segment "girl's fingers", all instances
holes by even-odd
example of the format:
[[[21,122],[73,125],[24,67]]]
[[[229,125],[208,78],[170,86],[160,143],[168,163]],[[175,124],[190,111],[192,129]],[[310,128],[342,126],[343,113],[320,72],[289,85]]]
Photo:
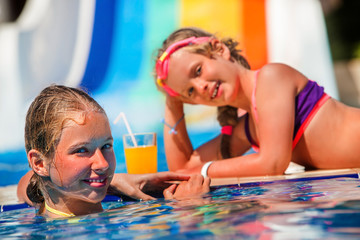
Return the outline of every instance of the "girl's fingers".
[[[192,185],[198,186],[202,186],[206,185],[205,182],[206,184],[205,180],[202,175],[198,174],[194,174],[196,175],[192,175],[189,181]],[[209,184],[209,180],[207,180],[208,185]]]
[[[174,199],[174,194],[177,187],[177,185],[176,184],[172,184],[172,185],[164,190],[163,193],[165,199]]]
[[[151,196],[146,194],[139,190],[139,191],[136,192],[138,193],[133,196],[130,197],[135,197],[136,199],[140,199],[146,201],[150,200],[154,200],[156,199]]]
[[[207,178],[204,178],[203,186],[203,190],[207,192],[210,190],[210,186],[211,180],[209,177],[205,177]]]

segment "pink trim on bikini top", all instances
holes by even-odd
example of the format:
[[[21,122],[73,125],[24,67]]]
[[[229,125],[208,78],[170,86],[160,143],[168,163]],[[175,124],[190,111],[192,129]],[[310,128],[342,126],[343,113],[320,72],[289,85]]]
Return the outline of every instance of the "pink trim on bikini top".
[[[256,98],[255,93],[256,95],[257,81],[258,75],[260,70],[257,70],[255,74],[255,78],[254,87],[252,94],[252,100],[251,98],[254,115],[254,119],[255,117],[256,122],[258,122],[257,105],[256,107]]]

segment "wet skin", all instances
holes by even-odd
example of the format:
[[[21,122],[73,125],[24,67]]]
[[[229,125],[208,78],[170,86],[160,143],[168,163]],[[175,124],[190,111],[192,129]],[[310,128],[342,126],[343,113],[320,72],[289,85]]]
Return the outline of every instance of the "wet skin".
[[[104,114],[94,112],[90,112],[86,115],[85,122],[81,124],[81,117],[79,117],[80,124],[70,120],[66,123],[65,127],[62,131],[60,140],[57,146],[52,164],[46,166],[50,181],[48,205],[56,205],[57,208],[62,208],[78,214],[102,210],[101,205],[101,201],[106,196],[107,190],[113,177],[116,163],[113,148],[113,140],[108,120]]]

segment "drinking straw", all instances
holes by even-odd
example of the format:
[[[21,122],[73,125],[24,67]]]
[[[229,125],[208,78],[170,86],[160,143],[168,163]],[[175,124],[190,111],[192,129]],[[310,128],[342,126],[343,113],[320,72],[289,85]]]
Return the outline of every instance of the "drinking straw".
[[[116,118],[113,123],[116,124],[117,124],[118,121],[122,118],[123,118],[124,122],[128,132],[135,147],[137,147],[137,144],[135,139],[134,134],[133,134],[129,124],[125,115],[123,112],[120,112],[118,116]]]

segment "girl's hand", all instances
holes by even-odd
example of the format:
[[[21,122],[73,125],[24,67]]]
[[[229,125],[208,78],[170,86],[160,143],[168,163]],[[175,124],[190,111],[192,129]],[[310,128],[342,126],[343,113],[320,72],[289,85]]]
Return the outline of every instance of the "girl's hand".
[[[167,95],[166,97],[166,101],[165,102],[168,107],[173,110],[179,111],[183,111],[183,106],[184,102],[180,99],[176,97],[171,97]]]
[[[210,191],[210,178],[208,178],[208,177],[204,179],[200,174],[194,174],[196,175],[192,175],[188,181],[184,181],[179,184],[174,184],[164,190],[163,194],[165,199],[177,199],[177,200],[193,198],[195,197],[199,197],[204,194]]]
[[[189,180],[190,176],[186,174],[183,174],[171,172],[158,172],[160,173],[144,174],[115,174],[108,190],[108,193],[116,195],[126,195],[134,199],[151,200],[155,199],[154,197],[148,194],[157,194],[163,191],[171,185],[170,181],[185,181]]]

